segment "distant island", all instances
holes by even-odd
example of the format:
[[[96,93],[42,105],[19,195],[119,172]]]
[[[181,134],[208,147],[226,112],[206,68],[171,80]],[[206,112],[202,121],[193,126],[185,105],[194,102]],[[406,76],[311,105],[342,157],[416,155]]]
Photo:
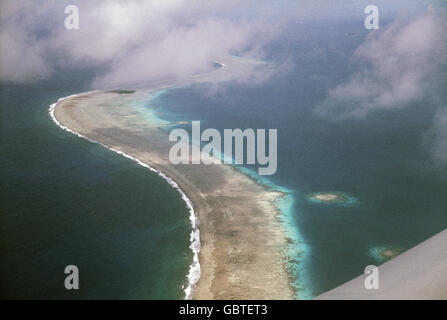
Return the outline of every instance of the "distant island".
[[[352,195],[347,193],[338,191],[332,192],[315,192],[308,194],[308,201],[319,204],[332,204],[342,206],[353,206],[358,203],[358,199]]]
[[[135,93],[135,91],[133,90],[111,90],[113,91],[108,91],[106,92],[113,93],[117,93],[122,95],[126,95]]]

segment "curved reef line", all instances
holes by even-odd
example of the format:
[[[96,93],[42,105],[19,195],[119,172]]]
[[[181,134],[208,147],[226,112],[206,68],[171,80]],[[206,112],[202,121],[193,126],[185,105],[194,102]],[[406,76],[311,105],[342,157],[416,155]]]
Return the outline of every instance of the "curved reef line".
[[[196,284],[200,278],[200,268],[199,257],[198,255],[200,251],[200,232],[198,228],[197,218],[195,214],[192,201],[188,198],[184,192],[173,179],[169,177],[162,172],[155,169],[138,159],[121,151],[89,138],[61,124],[57,119],[54,114],[55,107],[62,101],[87,94],[96,92],[98,91],[89,91],[87,92],[70,95],[59,99],[56,103],[51,104],[49,108],[49,113],[50,117],[56,125],[65,131],[72,133],[81,138],[93,143],[98,144],[106,148],[131,160],[157,174],[169,183],[172,187],[178,191],[185,202],[189,212],[189,219],[191,223],[192,230],[190,236],[190,248],[193,254],[193,260],[189,268],[189,271],[187,276],[188,282],[188,286],[184,289],[185,295],[185,299],[192,299],[194,289]]]
[[[192,229],[190,240],[190,247],[193,253],[193,260],[187,276],[188,286],[184,290],[186,299],[290,299],[294,297],[294,288],[288,280],[287,262],[282,259],[280,251],[286,247],[287,243],[282,226],[277,217],[280,211],[275,204],[281,193],[267,190],[247,177],[231,166],[201,167],[198,171],[195,166],[178,167],[170,165],[164,158],[168,139],[162,137],[156,123],[143,124],[146,136],[138,129],[146,111],[134,107],[130,101],[141,101],[133,95],[119,95],[104,91],[95,90],[62,98],[50,106],[49,112],[53,121],[61,128],[91,142],[96,143],[128,158],[158,174],[180,193],[189,210]],[[231,80],[263,63],[253,60],[242,59],[229,56],[222,63],[222,67],[216,71],[177,80],[170,80],[145,86],[143,91],[138,90],[137,94],[146,92],[152,94],[161,90],[196,83],[211,83]],[[201,223],[200,232],[198,227],[199,219]],[[209,181],[209,177],[213,177],[213,181]]]

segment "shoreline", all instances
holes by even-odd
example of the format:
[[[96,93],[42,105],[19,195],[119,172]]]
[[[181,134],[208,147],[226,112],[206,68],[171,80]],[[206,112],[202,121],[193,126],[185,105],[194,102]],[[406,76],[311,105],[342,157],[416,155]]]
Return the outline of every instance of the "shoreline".
[[[190,236],[190,248],[193,254],[193,260],[189,268],[187,277],[188,281],[188,286],[184,288],[185,296],[185,300],[192,299],[195,287],[197,282],[200,278],[200,264],[198,255],[200,251],[200,232],[198,228],[198,220],[194,210],[193,204],[192,202],[174,180],[167,176],[162,172],[156,169],[136,158],[112,147],[91,139],[61,124],[54,115],[57,104],[68,99],[93,93],[98,91],[89,91],[83,93],[75,94],[58,99],[58,101],[50,105],[49,112],[50,117],[56,125],[65,131],[75,134],[75,135],[88,141],[102,146],[131,160],[157,174],[170,184],[173,188],[177,190],[186,204],[187,207],[190,214],[189,218],[192,230]]]
[[[166,162],[164,165],[147,159],[141,159],[133,151],[127,152],[121,147],[100,139],[95,138],[86,130],[77,130],[76,126],[70,125],[66,114],[62,115],[60,111],[65,104],[66,109],[72,109],[74,103],[80,105],[79,100],[88,100],[88,98],[107,95],[107,99],[118,98],[112,93],[106,93],[99,91],[95,91],[70,96],[61,99],[50,107],[50,114],[53,119],[60,127],[92,142],[97,143],[113,151],[125,156],[157,173],[179,191],[190,210],[190,219],[192,227],[190,248],[193,252],[193,260],[188,273],[188,287],[184,290],[186,299],[192,298],[203,299],[236,298],[245,299],[256,298],[260,299],[273,298],[290,299],[294,298],[293,288],[288,281],[289,274],[287,272],[286,267],[279,254],[281,250],[273,250],[277,253],[271,253],[270,261],[274,261],[275,269],[268,277],[276,279],[263,288],[259,287],[251,291],[265,291],[260,296],[243,287],[235,290],[230,290],[227,278],[216,275],[216,263],[219,269],[226,269],[225,264],[215,262],[225,257],[220,256],[216,258],[216,251],[223,251],[227,250],[227,254],[237,250],[237,246],[227,245],[215,247],[216,238],[211,229],[202,232],[202,229],[210,229],[206,222],[207,218],[201,211],[209,211],[210,206],[205,199],[195,195],[195,191],[178,174],[177,170],[166,167]],[[272,240],[275,245],[284,249],[287,243],[286,237],[280,227],[276,215],[280,212],[275,204],[282,193],[269,190],[253,181],[242,173],[236,173],[236,169],[232,167],[223,167],[217,170],[229,171],[228,175],[220,173],[220,175],[228,178],[234,175],[244,176],[244,184],[253,184],[263,191],[267,199],[261,199],[265,202],[266,211],[274,221],[270,223],[270,228],[276,229],[276,239]],[[244,276],[237,276],[238,283],[244,283]],[[278,287],[266,295],[266,291],[270,290],[269,286]],[[125,100],[130,99],[128,95],[119,98]],[[203,272],[201,277],[201,267],[199,260],[203,265]],[[150,93],[158,90],[163,88],[153,88]],[[228,296],[226,291],[235,291]],[[205,244],[200,251],[201,241]],[[258,263],[257,267],[264,268],[262,264]],[[206,225],[199,228],[199,222]],[[196,214],[193,208],[199,208]],[[229,274],[237,271],[233,268]],[[253,282],[258,282],[254,279],[249,280]],[[214,285],[218,281],[223,283]],[[200,239],[201,233],[204,238]]]

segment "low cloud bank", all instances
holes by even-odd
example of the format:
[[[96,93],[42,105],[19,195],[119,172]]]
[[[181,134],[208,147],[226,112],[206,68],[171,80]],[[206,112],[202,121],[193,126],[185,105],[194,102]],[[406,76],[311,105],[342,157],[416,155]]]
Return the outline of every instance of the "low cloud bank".
[[[294,0],[143,0],[104,0],[100,1],[82,0],[35,1],[23,0],[0,0],[0,81],[16,82],[20,83],[33,81],[50,76],[56,70],[64,72],[74,68],[94,68],[101,70],[92,85],[98,89],[149,81],[155,81],[161,78],[176,77],[205,70],[210,67],[210,61],[228,54],[235,54],[263,59],[265,46],[273,39],[278,39],[289,22],[312,21],[329,17],[363,17],[364,7],[369,4],[369,0],[346,0],[335,3],[331,0],[298,1]],[[376,0],[377,4],[390,12],[397,12],[402,6],[417,10],[420,0]],[[67,16],[64,9],[68,4],[79,7],[79,30],[65,30],[64,21]],[[290,61],[274,61],[275,65],[290,65]],[[244,79],[253,79],[248,76]]]
[[[447,23],[443,18],[430,10],[429,11],[406,22],[398,20],[388,27],[370,33],[363,44],[355,51],[353,62],[359,65],[359,71],[351,75],[346,82],[330,90],[325,101],[316,108],[316,113],[322,116],[334,119],[353,117],[363,117],[374,110],[403,108],[410,103],[433,93],[432,88],[437,87],[433,76],[438,67],[447,62]]]
[[[56,69],[68,70],[79,67],[99,67],[104,71],[96,77],[92,85],[96,88],[105,88],[154,80],[170,77],[177,77],[209,69],[213,60],[226,54],[237,53],[262,58],[262,48],[281,28],[282,23],[273,19],[266,14],[270,8],[267,2],[259,2],[256,17],[251,14],[247,3],[233,0],[223,1],[195,1],[177,0],[127,1],[109,0],[107,1],[45,1],[41,2],[17,1],[3,1],[0,5],[0,81],[28,82],[49,76]],[[79,9],[79,30],[67,30],[64,26],[64,7],[74,3]]]

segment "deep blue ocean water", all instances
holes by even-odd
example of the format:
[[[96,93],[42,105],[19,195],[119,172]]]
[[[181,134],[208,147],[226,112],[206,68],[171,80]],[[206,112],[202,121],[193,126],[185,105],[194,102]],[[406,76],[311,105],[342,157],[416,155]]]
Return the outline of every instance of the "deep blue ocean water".
[[[1,133],[0,182],[0,294],[1,298],[126,299],[181,299],[185,296],[181,286],[186,285],[186,275],[193,256],[189,248],[189,236],[190,232],[189,213],[184,202],[176,191],[165,181],[152,172],[121,156],[100,146],[88,142],[58,128],[48,115],[49,105],[61,97],[88,90],[92,72],[69,73],[71,77],[54,78],[48,81],[21,86],[4,84],[0,86]],[[66,265],[77,265],[80,275],[80,289],[68,291],[64,286],[64,270]]]

